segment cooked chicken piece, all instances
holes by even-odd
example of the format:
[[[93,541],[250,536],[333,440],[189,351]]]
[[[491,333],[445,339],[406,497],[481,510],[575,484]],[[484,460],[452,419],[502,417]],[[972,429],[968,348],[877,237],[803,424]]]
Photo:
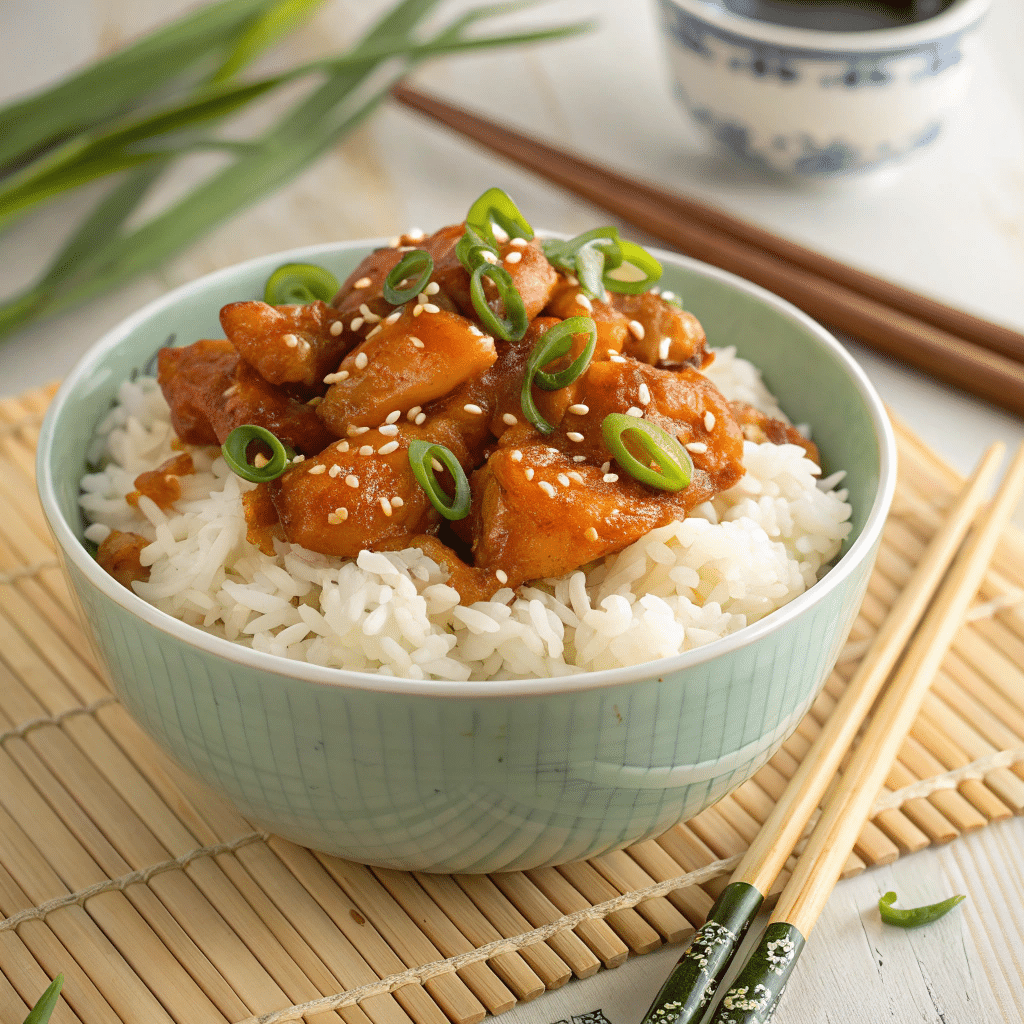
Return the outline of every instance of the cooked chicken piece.
[[[134,481],[135,490],[126,495],[126,502],[137,508],[140,498],[144,495],[150,498],[162,509],[167,510],[181,497],[181,489],[179,477],[192,474],[194,470],[191,454],[186,453],[173,456],[161,464],[157,469],[140,474]]]
[[[269,483],[260,483],[253,489],[242,494],[243,509],[247,524],[247,542],[257,547],[265,554],[271,556],[275,555],[274,539],[284,539],[284,532],[280,524],[276,508],[273,503]]]
[[[780,420],[772,418],[751,405],[738,401],[730,403],[730,408],[746,440],[758,443],[793,444],[802,447],[811,461],[821,466],[820,454],[814,442],[804,436],[794,427]]]
[[[229,342],[204,340],[183,348],[163,348],[158,355],[158,380],[171,411],[172,424],[181,439],[191,444],[221,444],[235,427],[249,423],[265,427],[286,444],[305,454],[317,454],[335,437],[317,416],[314,406],[290,396],[286,389],[269,384],[237,354]]]
[[[254,367],[265,380],[273,384],[299,384],[321,394],[323,376],[335,369],[345,353],[359,339],[351,333],[345,334],[339,312],[319,300],[305,305],[271,306],[261,301],[234,302],[222,308],[219,319],[227,337],[241,357]]]
[[[494,341],[461,316],[444,311],[417,314],[407,309],[396,322],[389,324],[346,356],[316,413],[340,437],[350,428],[381,425],[395,412],[403,414],[416,406],[421,407],[455,389],[464,381],[488,368],[497,358]]]
[[[623,549],[654,528],[684,517],[692,508],[714,496],[719,490],[705,472],[697,471],[688,487],[675,493],[655,490],[620,472],[613,481],[596,466],[575,462],[564,452],[548,444],[534,432],[531,437],[524,431],[521,444],[511,444],[509,431],[486,464],[472,475],[473,505],[471,510],[474,564],[479,569],[504,571],[511,586],[542,577],[558,577],[598,557]]]
[[[565,319],[576,316],[587,316],[594,320],[597,333],[596,360],[602,360],[621,353],[629,335],[628,319],[610,303],[598,299],[588,300],[578,285],[572,285],[563,276],[544,310],[544,315]]]
[[[402,542],[435,526],[440,518],[412,473],[408,455],[408,440],[422,435],[407,423],[397,434],[383,434],[375,429],[349,441],[337,441],[316,457],[293,466],[269,485],[270,495],[287,539],[311,550],[341,557],[356,557],[361,550]]]
[[[489,601],[497,591],[506,586],[491,570],[475,568],[466,564],[454,551],[435,536],[428,534],[423,534],[393,544],[383,545],[378,550],[400,550],[411,547],[419,549],[450,574],[446,584],[459,592],[461,605],[469,605],[479,601]]]
[[[713,354],[707,350],[705,333],[699,321],[690,313],[651,292],[637,294],[616,293],[612,297],[612,304],[632,324],[622,352],[639,360],[661,367],[691,366],[700,369],[712,362]]]
[[[150,574],[150,567],[141,565],[140,552],[151,543],[144,537],[135,533],[113,530],[99,546],[96,557],[98,564],[116,580],[128,589],[132,589],[132,583],[139,581],[148,581]]]

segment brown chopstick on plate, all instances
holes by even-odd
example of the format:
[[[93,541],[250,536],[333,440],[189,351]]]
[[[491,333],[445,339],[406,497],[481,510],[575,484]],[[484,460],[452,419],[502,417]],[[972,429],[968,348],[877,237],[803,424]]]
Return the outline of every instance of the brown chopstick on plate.
[[[599,206],[687,254],[747,278],[784,297],[818,319],[880,351],[1017,414],[1024,415],[1024,335],[910,291],[777,236],[706,205],[614,171],[407,86],[399,85],[392,92],[397,100]]]

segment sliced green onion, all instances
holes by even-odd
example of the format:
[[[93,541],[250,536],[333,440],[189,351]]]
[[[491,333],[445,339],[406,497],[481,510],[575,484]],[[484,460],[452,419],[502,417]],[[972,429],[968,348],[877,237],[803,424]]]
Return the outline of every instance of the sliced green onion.
[[[965,899],[966,895],[955,895],[943,901],[934,904],[913,908],[902,909],[893,907],[898,895],[891,890],[880,897],[878,904],[881,918],[884,923],[905,928],[913,928],[930,923],[942,917]]]
[[[490,253],[496,260],[499,254],[497,247],[489,243],[468,226],[456,245],[455,254],[464,268],[471,274],[482,263],[487,261],[483,253]]]
[[[384,298],[393,305],[401,305],[418,295],[428,283],[434,268],[433,259],[427,251],[418,249],[406,254],[386,278],[382,289]],[[398,287],[403,281],[418,273],[412,286],[402,289]]]
[[[693,466],[689,454],[677,439],[655,423],[640,418],[619,413],[610,413],[602,421],[602,431],[605,441],[621,468],[640,482],[662,490],[679,491],[688,486],[692,478]],[[627,435],[659,469],[655,470],[636,458],[626,446]]]
[[[659,281],[663,272],[661,264],[640,246],[632,242],[623,240],[620,243],[624,265],[631,265],[643,273],[644,278],[636,280],[627,280],[611,276],[608,272],[604,276],[604,285],[609,291],[622,293],[639,294],[647,291]]]
[[[576,316],[565,320],[548,330],[535,345],[528,358],[521,389],[521,407],[524,415],[533,426],[543,434],[548,435],[555,429],[541,414],[537,408],[532,395],[533,383],[547,391],[558,390],[567,386],[578,378],[587,368],[595,351],[597,336],[596,325],[590,317]],[[582,332],[589,335],[587,344],[579,356],[566,368],[556,373],[543,372],[542,367],[571,352],[573,336]]]
[[[222,446],[222,453],[229,468],[237,475],[249,481],[258,483],[271,481],[282,475],[295,453],[281,442],[272,432],[263,427],[252,424],[244,424],[231,431]],[[263,467],[257,467],[248,462],[248,447],[255,440],[264,442],[272,451],[272,458]]]
[[[268,279],[265,290],[264,301],[270,305],[304,305],[319,300],[329,303],[338,290],[338,282],[334,275],[322,267],[310,264],[293,263],[280,266]]]
[[[503,267],[482,261],[472,273],[470,288],[471,299],[478,316],[489,332],[505,341],[518,340],[525,335],[529,322],[523,301],[509,273]],[[483,285],[483,277],[489,277],[495,285],[505,310],[505,318],[499,319],[489,307]]]
[[[471,490],[467,476],[452,452],[443,445],[416,439],[409,443],[408,456],[413,474],[436,510],[445,518],[451,520],[461,520],[469,514],[471,501]],[[456,488],[454,498],[449,499],[438,483],[432,462],[436,458],[454,477]]]
[[[484,192],[471,206],[466,218],[467,226],[488,242],[497,245],[493,230],[493,224],[498,224],[510,238],[523,238],[530,241],[534,236],[533,229],[525,219],[512,199],[501,189],[494,187]]]

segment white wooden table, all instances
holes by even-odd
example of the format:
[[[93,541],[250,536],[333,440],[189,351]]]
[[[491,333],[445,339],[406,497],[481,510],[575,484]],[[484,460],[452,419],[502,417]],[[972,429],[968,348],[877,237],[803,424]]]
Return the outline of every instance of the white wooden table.
[[[1024,329],[1024,66],[1019,59],[1024,30],[1024,7],[1014,0],[996,0],[985,30],[987,57],[976,73],[966,118],[899,179],[790,189],[763,182],[708,150],[671,99],[654,27],[653,5],[639,0],[556,0],[543,17],[599,16],[600,31],[569,43],[453,60],[426,68],[417,78],[424,86],[621,168],[693,194],[823,251],[999,321]],[[1015,819],[841,883],[816,929],[776,1019],[779,1024],[835,1021],[964,1024],[1024,1020],[1024,820]],[[388,234],[417,223],[426,229],[461,218],[470,199],[494,183],[513,194],[535,223],[573,232],[608,219],[578,201],[449,137],[404,111],[390,106],[287,189],[260,202],[162,270],[84,308],[26,331],[0,348],[0,391],[12,394],[60,375],[108,326],[169,287],[241,259],[312,242]],[[0,99],[33,89],[187,6],[180,0],[7,0],[0,8]],[[912,428],[963,472],[970,468],[986,445],[998,438],[1015,444],[1024,438],[1024,423],[853,344],[881,395]],[[85,195],[22,223],[1,244],[4,292],[28,280],[84,207]],[[387,6],[387,0],[333,0],[314,24],[288,43],[278,59],[293,61],[338,48]],[[667,951],[646,970],[640,960],[618,969],[604,1009],[612,1024],[635,1024],[673,955]],[[892,887],[906,906],[960,892],[970,895],[961,910],[929,929],[908,933],[880,926],[874,901]],[[517,1021],[543,1024],[591,1008],[601,975],[515,1011]],[[205,158],[195,158],[188,173],[201,174]]]

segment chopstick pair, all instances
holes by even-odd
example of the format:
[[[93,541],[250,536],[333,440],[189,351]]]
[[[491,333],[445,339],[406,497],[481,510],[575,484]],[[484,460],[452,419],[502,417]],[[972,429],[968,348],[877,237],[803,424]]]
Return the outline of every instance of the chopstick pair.
[[[868,816],[875,798],[917,714],[929,686],[979,586],[994,549],[1024,489],[1024,446],[1018,453],[984,519],[947,574],[948,569],[980,507],[1002,458],[1004,447],[996,444],[987,452],[892,609],[840,701],[708,916],[644,1017],[644,1024],[691,1024],[701,1019],[748,927],[800,838],[840,763],[912,635],[913,640],[813,832],[776,907],[764,937],[731,986],[711,1024],[762,1024],[769,1016]],[[939,589],[927,615],[923,612]]]
[[[706,205],[614,171],[407,86],[399,84],[391,92],[397,100],[599,206],[687,254],[743,276],[779,294],[822,321],[895,358],[995,404],[1024,416],[1024,335],[943,304],[846,265]]]

